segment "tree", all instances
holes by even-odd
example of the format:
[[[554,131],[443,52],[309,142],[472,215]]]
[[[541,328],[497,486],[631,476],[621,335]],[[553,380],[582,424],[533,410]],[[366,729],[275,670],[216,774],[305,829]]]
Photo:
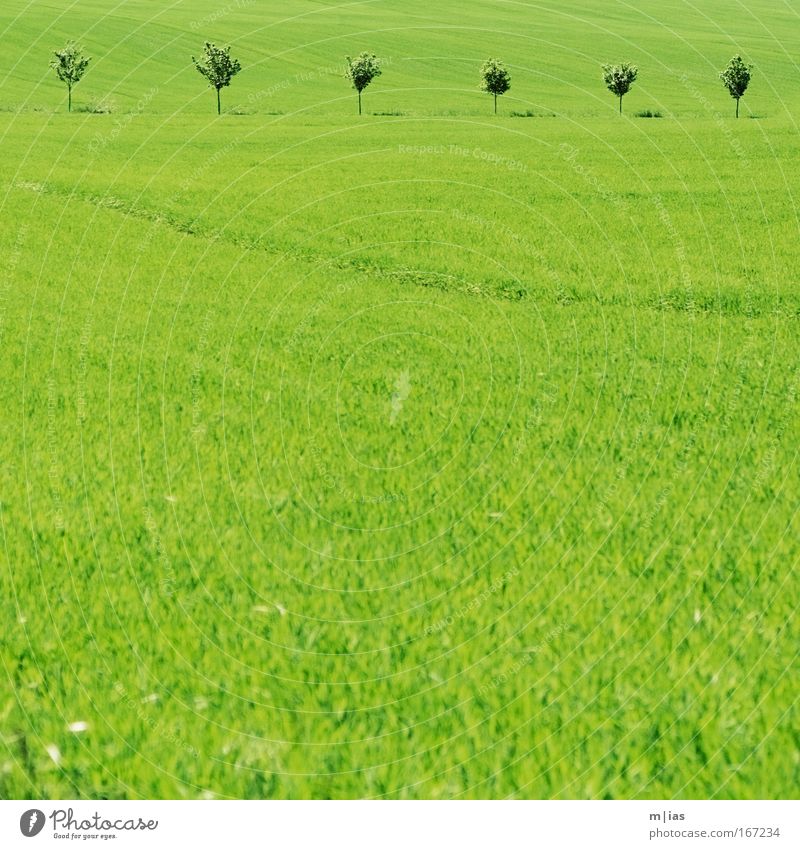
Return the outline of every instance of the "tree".
[[[501,61],[489,57],[482,66],[480,71],[481,77],[481,90],[486,92],[494,96],[494,111],[497,115],[497,97],[504,94],[510,89],[511,83],[511,78],[509,73]]]
[[[83,55],[83,49],[72,42],[68,42],[64,49],[54,51],[55,59],[51,61],[50,66],[56,73],[59,79],[67,85],[68,91],[68,111],[71,112],[71,88],[81,80],[92,57]]]
[[[241,69],[241,63],[236,59],[231,58],[230,53],[231,47],[220,48],[209,42],[205,42],[202,59],[198,60],[192,55],[192,60],[198,71],[208,80],[209,86],[216,89],[218,116],[221,112],[220,95],[221,89],[230,85],[231,80]]]
[[[739,118],[739,103],[740,99],[745,93],[749,85],[751,77],[752,65],[747,65],[743,60],[741,56],[737,55],[732,58],[725,69],[719,74],[720,78],[730,94],[736,101],[736,118]]]
[[[603,70],[603,80],[609,91],[610,91],[619,98],[619,112],[622,113],[622,98],[630,89],[637,78],[638,74],[638,67],[629,63],[622,63],[618,65],[607,64],[602,66]]]
[[[358,103],[359,115],[362,114],[361,93],[376,77],[381,75],[381,60],[374,55],[363,51],[354,59],[346,56],[347,64],[345,72],[345,78],[350,80],[354,89],[358,91]]]

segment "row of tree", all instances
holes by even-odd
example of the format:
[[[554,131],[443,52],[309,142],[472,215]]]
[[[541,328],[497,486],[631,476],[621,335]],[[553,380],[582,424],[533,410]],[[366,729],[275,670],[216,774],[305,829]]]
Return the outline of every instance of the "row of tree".
[[[231,84],[233,77],[242,70],[240,62],[231,56],[231,46],[219,47],[206,41],[200,58],[192,57],[193,65],[216,91],[218,115],[221,111],[220,91]],[[72,88],[81,80],[87,69],[90,60],[76,44],[70,43],[57,52],[51,66],[68,89],[68,107],[71,112]],[[364,52],[354,59],[348,56],[345,75],[358,94],[358,113],[362,114],[362,92],[381,72],[381,61],[375,54]],[[480,67],[481,89],[494,97],[494,112],[497,113],[497,98],[511,90],[511,75],[501,60],[490,58]],[[750,84],[752,68],[738,55],[733,57],[719,76],[729,93],[736,100],[736,117],[739,117],[739,102]],[[603,80],[609,91],[618,97],[620,115],[624,95],[628,93],[638,77],[638,68],[630,63],[602,65]]]

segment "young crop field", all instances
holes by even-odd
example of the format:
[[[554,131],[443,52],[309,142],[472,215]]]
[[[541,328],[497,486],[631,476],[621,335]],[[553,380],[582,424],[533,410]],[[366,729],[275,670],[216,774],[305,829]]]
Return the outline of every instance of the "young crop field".
[[[796,798],[800,784],[797,657],[800,338],[800,12],[777,0],[498,2],[195,0],[168,4],[5,0],[0,9],[0,565],[0,798]],[[191,64],[206,40],[230,46],[243,68],[217,98]],[[54,52],[72,38],[93,58],[67,109],[67,90],[48,66]],[[363,93],[363,115],[344,73],[345,59],[365,50],[383,58],[382,73]],[[736,53],[754,66],[738,120],[718,73]],[[601,76],[601,64],[626,60],[640,68],[621,115]],[[497,105],[479,87],[479,68],[490,55],[505,61],[512,83]]]

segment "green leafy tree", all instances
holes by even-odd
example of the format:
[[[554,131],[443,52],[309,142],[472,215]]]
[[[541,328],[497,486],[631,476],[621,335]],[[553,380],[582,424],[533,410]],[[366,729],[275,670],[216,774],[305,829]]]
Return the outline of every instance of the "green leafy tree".
[[[607,64],[602,66],[603,74],[603,80],[608,89],[619,99],[619,112],[622,113],[622,98],[630,90],[638,75],[638,67],[629,63],[622,63],[617,65]]]
[[[739,102],[741,98],[745,93],[750,83],[753,66],[745,63],[741,56],[737,55],[732,58],[725,69],[719,74],[720,78],[730,94],[736,101],[736,118],[739,118]]]
[[[496,59],[490,58],[485,61],[480,70],[481,78],[481,90],[494,96],[494,111],[497,115],[497,97],[503,95],[510,89],[511,83],[511,79],[510,74],[503,64],[503,63]]]
[[[377,77],[381,75],[381,60],[374,54],[363,52],[353,59],[346,57],[347,65],[345,72],[345,78],[351,81],[353,88],[358,92],[358,107],[359,115],[362,115],[362,104],[361,99],[362,91]]]
[[[197,69],[208,81],[209,86],[215,88],[217,96],[217,104],[218,116],[221,112],[220,93],[222,88],[230,85],[232,79],[241,69],[240,62],[230,56],[231,46],[222,48],[206,41],[203,50],[203,56],[199,60],[193,56],[192,61]]]
[[[70,41],[65,47],[54,52],[55,59],[51,61],[50,66],[56,73],[59,79],[67,85],[68,91],[68,111],[71,111],[71,95],[72,89],[83,77],[92,57],[84,56],[82,48]]]

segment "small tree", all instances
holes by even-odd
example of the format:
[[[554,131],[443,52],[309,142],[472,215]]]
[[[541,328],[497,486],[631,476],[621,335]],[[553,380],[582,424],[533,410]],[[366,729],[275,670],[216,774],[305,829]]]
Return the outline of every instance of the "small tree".
[[[481,78],[481,90],[493,95],[494,99],[494,113],[497,114],[497,97],[504,94],[510,89],[511,83],[511,79],[510,74],[503,64],[503,63],[496,59],[490,58],[485,61],[480,70]]]
[[[747,65],[743,60],[741,56],[737,55],[732,58],[725,69],[719,74],[720,78],[730,94],[736,101],[736,118],[739,118],[739,103],[740,99],[745,93],[749,85],[751,77],[752,65]]]
[[[603,80],[609,91],[610,91],[619,98],[619,112],[622,113],[622,98],[630,89],[637,78],[638,74],[638,67],[629,63],[622,63],[618,65],[607,64],[602,66],[603,70]]]
[[[221,89],[230,85],[231,80],[241,69],[240,62],[236,59],[231,58],[230,53],[231,47],[220,48],[209,42],[205,42],[202,59],[198,60],[193,56],[192,61],[199,72],[208,80],[209,86],[215,88],[217,96],[217,102],[218,116],[221,112],[220,95]]]
[[[50,66],[56,73],[59,79],[67,85],[68,91],[68,111],[71,112],[71,88],[81,80],[92,57],[84,56],[82,48],[78,46],[73,42],[68,42],[66,46],[59,51],[54,51],[55,59],[51,61]]]
[[[358,106],[359,116],[362,113],[361,93],[371,83],[373,79],[381,75],[381,60],[374,55],[367,52],[362,52],[354,59],[346,56],[347,66],[345,72],[345,78],[351,81],[353,88],[358,92]]]

